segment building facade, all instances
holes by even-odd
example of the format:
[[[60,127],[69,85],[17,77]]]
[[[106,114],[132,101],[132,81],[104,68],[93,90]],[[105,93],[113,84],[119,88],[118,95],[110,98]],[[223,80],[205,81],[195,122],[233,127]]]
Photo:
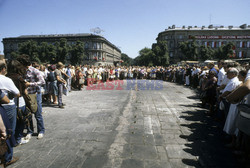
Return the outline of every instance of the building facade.
[[[11,59],[11,52],[16,51],[18,51],[18,47],[20,43],[30,40],[37,41],[38,45],[43,42],[46,42],[50,44],[54,44],[56,41],[60,41],[60,39],[64,38],[66,39],[68,44],[71,45],[75,44],[78,40],[84,42],[84,48],[87,53],[87,58],[88,59],[84,60],[83,64],[98,65],[112,65],[116,62],[119,62],[121,59],[121,50],[113,44],[111,43],[103,37],[98,35],[90,34],[85,34],[81,33],[79,34],[63,34],[41,35],[28,35],[16,37],[6,38],[3,39],[4,50],[5,58],[7,59]]]
[[[229,27],[219,26],[215,26],[211,25],[207,27],[203,26],[201,27],[193,26],[195,27],[190,26],[186,27],[185,26],[181,27],[175,27],[175,24],[164,31],[159,33],[157,38],[157,42],[161,40],[166,40],[168,43],[169,54],[171,63],[175,63],[181,61],[182,55],[181,50],[180,52],[179,46],[180,42],[191,41],[194,37],[198,45],[211,46],[211,48],[216,49],[223,45],[233,41],[234,47],[234,58],[250,58],[250,26],[245,24],[238,27],[228,26]]]

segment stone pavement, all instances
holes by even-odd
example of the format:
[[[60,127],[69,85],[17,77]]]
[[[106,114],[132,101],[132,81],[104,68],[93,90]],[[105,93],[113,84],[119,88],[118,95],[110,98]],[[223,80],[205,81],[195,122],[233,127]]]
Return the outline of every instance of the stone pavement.
[[[207,115],[205,110],[198,107],[199,99],[196,98],[194,91],[189,88],[172,83],[158,81],[158,86],[164,86],[153,90],[144,90],[141,84],[136,86],[134,89],[127,90],[127,83],[125,80],[122,86],[123,90],[94,90],[72,91],[68,96],[64,96],[63,100],[66,105],[65,109],[60,109],[55,106],[48,106],[43,108],[46,113],[44,115],[46,133],[43,139],[37,140],[34,135],[29,143],[14,148],[14,155],[20,157],[19,161],[9,167],[22,168],[131,168],[172,168],[195,167],[236,167],[236,162],[230,151],[224,147],[222,132],[220,126]]]

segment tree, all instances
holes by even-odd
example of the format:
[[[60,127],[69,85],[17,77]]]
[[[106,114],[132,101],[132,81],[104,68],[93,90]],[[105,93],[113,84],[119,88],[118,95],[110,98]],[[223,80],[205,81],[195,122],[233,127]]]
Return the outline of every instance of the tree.
[[[202,60],[202,61],[214,59],[214,55],[215,51],[209,46],[207,47],[203,45],[201,46],[200,47],[200,60]]]
[[[123,63],[121,65],[125,66],[129,66],[133,64],[132,63],[133,59],[131,58],[126,54],[122,53],[121,56],[121,60],[123,60]]]
[[[68,57],[70,48],[68,44],[67,43],[67,39],[63,38],[61,38],[60,41],[55,43],[56,51],[56,62],[60,62],[59,61],[63,63],[65,63],[67,58]]]
[[[84,43],[81,41],[77,41],[76,44],[72,45],[71,48],[71,52],[70,50],[71,56],[70,60],[71,64],[75,65],[79,65],[79,64],[83,63],[83,61],[86,57],[84,47]]]
[[[19,55],[18,52],[12,51],[10,54],[12,59],[16,59]]]
[[[163,40],[161,41],[159,41],[159,42],[152,45],[152,50],[154,54],[151,60],[152,60],[152,61],[154,65],[158,65],[165,66],[169,64],[169,59],[168,48],[167,41]]]
[[[153,51],[149,48],[146,47],[144,48],[143,49],[139,51],[139,56],[135,58],[135,64],[141,66],[145,66],[143,65],[147,66],[152,64],[152,57],[154,57],[154,55]]]
[[[195,61],[198,60],[198,46],[196,42],[195,38],[193,38],[192,41],[188,41],[182,42],[180,43],[179,47],[184,56],[184,58],[182,59],[187,60],[191,60]]]
[[[233,48],[234,44],[231,42],[229,42],[229,43],[218,48],[215,52],[215,58],[220,59],[218,60],[229,59],[231,57],[233,57],[234,51],[233,53]]]
[[[39,58],[41,61],[42,62],[52,62],[50,61],[54,58],[55,60],[56,54],[56,49],[54,45],[50,44],[49,44],[46,42],[42,42],[39,46],[38,48]]]
[[[27,40],[29,41],[24,42],[19,45],[18,53],[21,54],[25,54],[30,56],[32,62],[36,62],[41,63],[41,62],[38,55],[38,47],[37,42],[31,40]]]

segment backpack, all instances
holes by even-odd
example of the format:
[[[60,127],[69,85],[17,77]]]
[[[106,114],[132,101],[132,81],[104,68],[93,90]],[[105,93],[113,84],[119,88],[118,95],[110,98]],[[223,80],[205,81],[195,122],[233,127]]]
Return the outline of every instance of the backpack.
[[[48,75],[48,81],[51,82],[55,81],[56,80],[55,73],[53,72],[49,72]]]

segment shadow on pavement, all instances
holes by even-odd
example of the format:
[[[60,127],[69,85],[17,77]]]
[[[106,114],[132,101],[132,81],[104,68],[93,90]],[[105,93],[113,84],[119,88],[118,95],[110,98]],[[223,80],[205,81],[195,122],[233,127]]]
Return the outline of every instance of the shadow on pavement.
[[[202,110],[189,111],[183,112],[180,118],[184,119],[187,121],[192,121],[192,124],[181,124],[182,127],[187,127],[191,132],[186,135],[181,135],[179,136],[189,142],[184,145],[188,148],[184,149],[184,151],[191,154],[191,155],[198,156],[198,160],[196,163],[194,160],[184,159],[182,161],[184,164],[196,167],[198,163],[201,167],[232,168],[242,167],[237,161],[235,156],[233,155],[231,150],[225,147],[225,135],[222,130],[222,125],[214,120],[206,114],[206,110],[200,109]],[[182,105],[185,106],[187,105]]]

